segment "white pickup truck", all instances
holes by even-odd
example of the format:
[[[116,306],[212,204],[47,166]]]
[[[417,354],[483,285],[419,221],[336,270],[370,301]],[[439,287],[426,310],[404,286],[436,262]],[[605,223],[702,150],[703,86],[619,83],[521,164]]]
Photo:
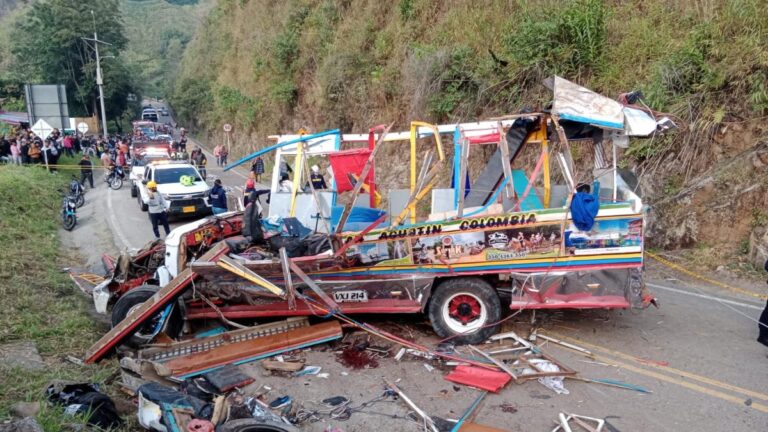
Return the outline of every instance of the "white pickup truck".
[[[212,214],[212,208],[208,201],[210,186],[204,181],[196,168],[191,164],[182,162],[163,161],[150,163],[145,166],[141,181],[137,182],[138,202],[141,211],[147,211],[149,196],[146,183],[152,181],[156,182],[158,191],[168,202],[170,215],[198,216]],[[183,175],[191,177],[192,181],[186,184],[181,183]]]
[[[139,185],[144,179],[145,169],[147,165],[155,162],[166,161],[170,160],[170,154],[164,149],[156,149],[152,148],[139,152],[135,152],[135,155],[132,159],[130,167],[129,178],[131,185],[131,197],[136,198],[138,194]]]

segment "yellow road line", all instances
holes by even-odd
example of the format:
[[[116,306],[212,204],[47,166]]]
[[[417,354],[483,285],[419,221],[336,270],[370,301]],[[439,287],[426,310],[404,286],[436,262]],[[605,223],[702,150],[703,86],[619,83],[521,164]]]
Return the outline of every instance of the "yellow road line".
[[[662,264],[673,269],[695,278],[730,291],[757,298],[764,300],[768,300],[768,295],[764,295],[741,288],[731,286],[715,280],[697,274],[679,265],[671,262],[653,253],[646,251],[647,255]]]
[[[572,343],[594,351],[601,351],[604,353],[640,364],[645,367],[653,368],[665,371],[720,388],[742,394],[749,397],[768,401],[768,394],[746,389],[706,377],[667,366],[662,366],[650,363],[645,363],[638,360],[637,357],[633,356],[607,348],[554,332],[547,332],[552,336]]]
[[[666,375],[647,370],[606,357],[596,354],[595,358],[602,361],[611,362],[623,368],[634,372],[646,376],[671,383],[717,398],[734,403],[744,407],[744,399],[699,385],[685,381]],[[749,407],[768,414],[768,405],[753,402]]]

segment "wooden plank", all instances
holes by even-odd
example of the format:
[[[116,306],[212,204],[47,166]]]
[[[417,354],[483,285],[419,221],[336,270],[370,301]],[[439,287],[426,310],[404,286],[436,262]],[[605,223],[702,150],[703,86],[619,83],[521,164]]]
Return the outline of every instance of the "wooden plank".
[[[437,177],[442,169],[442,161],[438,161],[436,164],[425,177],[423,183],[426,185],[419,191],[414,191],[409,198],[409,203],[398,216],[394,219],[390,225],[392,227],[400,225],[402,222],[408,215],[412,208],[433,188],[437,181]]]
[[[256,339],[224,344],[207,351],[176,358],[162,363],[162,370],[177,379],[183,379],[210,371],[229,364],[241,364],[271,356],[283,352],[340,338],[342,334],[341,326],[338,321],[333,320],[305,328],[297,329]]]
[[[358,179],[355,184],[350,201],[345,205],[335,230],[335,234],[341,233],[351,211],[351,209],[361,190],[375,159],[375,157],[384,140],[394,123],[390,123],[379,137]]]
[[[194,353],[207,351],[227,343],[256,339],[262,337],[283,333],[293,330],[310,327],[307,317],[293,317],[286,320],[244,328],[202,338],[188,340],[160,346],[154,346],[138,351],[139,358],[154,361],[163,361]]]
[[[505,188],[507,199],[512,200],[515,196],[515,190],[512,175],[508,142],[504,133],[501,121],[498,125],[500,141],[499,142],[499,147],[502,158],[502,165],[504,176],[508,179]]]
[[[123,340],[128,337],[144,322],[176,298],[198,275],[191,270],[186,268],[176,277],[135,310],[122,321],[103,336],[89,348],[85,355],[85,363],[91,363],[98,361]],[[220,258],[229,250],[225,242],[220,242],[201,257],[201,260],[209,261]]]
[[[496,366],[506,373],[510,375],[514,380],[518,379],[517,375],[508,367],[504,363],[499,361],[481,350],[471,345],[467,345],[471,350],[479,354],[485,358],[490,361]]]
[[[457,217],[462,219],[464,210],[464,202],[466,191],[466,179],[468,166],[468,162],[470,146],[466,138],[462,138],[460,145],[459,172],[459,177],[456,181],[459,189],[458,202]]]
[[[215,263],[220,267],[232,273],[266,289],[272,293],[282,298],[286,298],[286,294],[283,289],[263,278],[238,262],[227,257],[223,256]]]
[[[279,254],[283,275],[285,287],[287,294],[287,299],[290,310],[296,310],[295,293],[295,287],[294,289],[289,263],[289,259],[286,251],[284,247],[279,248]]]
[[[505,430],[487,426],[475,423],[463,423],[458,431],[459,432],[505,432]]]

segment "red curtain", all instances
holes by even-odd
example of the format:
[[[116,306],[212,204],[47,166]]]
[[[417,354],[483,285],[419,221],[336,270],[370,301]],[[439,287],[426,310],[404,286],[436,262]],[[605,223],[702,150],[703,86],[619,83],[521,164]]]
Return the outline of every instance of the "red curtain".
[[[353,190],[354,186],[350,181],[348,174],[352,173],[357,177],[359,177],[372,151],[368,149],[350,149],[329,154],[329,160],[332,167],[337,187],[337,191],[340,193]],[[371,170],[366,183],[370,184]]]

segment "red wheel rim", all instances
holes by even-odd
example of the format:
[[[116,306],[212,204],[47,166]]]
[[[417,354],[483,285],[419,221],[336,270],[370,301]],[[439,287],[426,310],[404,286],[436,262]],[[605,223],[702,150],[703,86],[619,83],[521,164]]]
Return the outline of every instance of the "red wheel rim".
[[[475,297],[468,295],[458,295],[450,300],[448,307],[449,315],[460,322],[465,325],[479,318],[481,314],[481,304]]]

